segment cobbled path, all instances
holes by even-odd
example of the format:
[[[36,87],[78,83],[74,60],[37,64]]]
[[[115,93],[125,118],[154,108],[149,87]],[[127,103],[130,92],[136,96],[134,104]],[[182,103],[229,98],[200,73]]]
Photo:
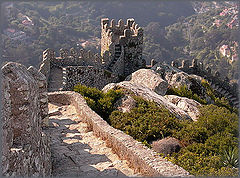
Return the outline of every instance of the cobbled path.
[[[76,113],[75,107],[71,105],[63,105],[56,103],[49,103],[49,113],[50,127],[46,131],[49,136],[51,141],[50,145],[51,147],[53,167],[53,176],[111,176],[119,176],[140,177],[141,175],[137,173],[134,173],[133,169],[129,168],[126,160],[121,160],[117,155],[112,152],[111,148],[106,147],[106,143],[99,138],[93,135],[93,132],[87,129],[87,124],[81,121],[81,118],[78,117]]]

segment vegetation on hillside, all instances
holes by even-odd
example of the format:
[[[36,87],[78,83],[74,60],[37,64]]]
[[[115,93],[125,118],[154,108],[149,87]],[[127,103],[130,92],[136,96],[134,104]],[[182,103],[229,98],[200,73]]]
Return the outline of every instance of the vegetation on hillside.
[[[198,120],[194,122],[187,120],[179,120],[164,107],[160,106],[153,102],[147,101],[140,97],[132,96],[136,102],[136,106],[129,112],[122,113],[114,108],[115,102],[123,95],[124,91],[120,89],[115,91],[110,89],[106,94],[96,89],[80,85],[76,85],[74,91],[81,93],[85,98],[88,104],[94,111],[98,113],[112,126],[123,131],[131,136],[135,139],[142,142],[146,145],[150,147],[151,142],[160,139],[170,136],[174,137],[180,140],[182,147],[180,151],[168,156],[165,158],[182,167],[194,175],[199,176],[238,176],[238,115],[226,108],[213,105],[204,105],[200,109],[200,115]]]
[[[27,42],[21,41],[14,41],[3,34],[3,51],[5,56],[9,59],[16,60],[27,65],[33,65],[37,67],[41,61],[42,51],[49,47],[53,49],[58,53],[59,48],[86,48],[98,53],[100,49],[99,44],[101,28],[100,27],[100,19],[106,17],[113,18],[117,20],[121,17],[124,21],[128,18],[134,18],[139,25],[144,28],[144,44],[143,57],[149,62],[153,58],[158,61],[164,61],[169,63],[173,60],[190,59],[196,58],[205,65],[210,65],[212,70],[219,70],[223,77],[227,76],[231,79],[238,79],[239,69],[236,60],[231,65],[227,58],[219,55],[219,47],[224,44],[232,46],[233,42],[237,40],[238,29],[234,26],[231,30],[225,25],[231,20],[229,16],[220,16],[219,14],[224,8],[229,6],[229,4],[222,4],[219,9],[211,8],[206,13],[194,14],[193,6],[199,6],[197,2],[181,1],[182,2],[152,1],[133,1],[129,2],[125,1],[114,2],[108,1],[104,2],[74,1],[54,2],[14,2],[14,7],[9,16],[4,21],[2,30],[8,28],[12,28],[24,31],[29,38]],[[19,14],[26,15],[33,21],[34,26],[30,28],[22,24],[21,18],[19,18]],[[214,26],[215,19],[221,20],[222,25],[219,27]]]
[[[100,22],[101,18],[107,17],[116,19],[122,18],[125,22],[127,18],[135,18],[136,22],[141,26],[145,26],[152,21],[161,21],[164,26],[170,25],[175,22],[179,16],[188,16],[193,14],[194,12],[190,3],[184,2],[179,3],[150,1],[146,2],[132,1],[131,2],[123,1],[114,2],[110,1],[61,1],[57,2],[14,2],[14,8],[10,11],[10,16],[4,19],[3,29],[9,28],[24,31],[29,38],[25,41],[19,40],[12,40],[5,35],[3,35],[3,41],[4,55],[8,57],[8,59],[16,60],[27,65],[33,65],[37,67],[40,64],[41,60],[42,51],[48,48],[54,49],[57,53],[60,48],[70,49],[71,47],[80,48],[85,48],[94,52],[99,52],[99,41],[101,30]],[[34,26],[29,27],[22,24],[21,15],[27,15],[33,22]],[[90,43],[84,46],[81,44],[87,41]],[[184,11],[180,9],[185,9]]]
[[[229,101],[224,97],[219,97],[216,93],[211,87],[209,83],[204,79],[201,81],[201,85],[205,88],[206,92],[205,90],[206,95],[201,97],[196,93],[195,93],[185,85],[178,87],[177,88],[173,87],[168,88],[167,92],[165,93],[168,95],[175,95],[183,97],[188,97],[186,98],[192,99],[202,104],[209,104],[212,102],[216,105],[220,107],[224,107],[232,112],[238,113],[238,109],[236,107],[232,107],[229,103]],[[207,102],[207,97],[211,99],[211,101]]]

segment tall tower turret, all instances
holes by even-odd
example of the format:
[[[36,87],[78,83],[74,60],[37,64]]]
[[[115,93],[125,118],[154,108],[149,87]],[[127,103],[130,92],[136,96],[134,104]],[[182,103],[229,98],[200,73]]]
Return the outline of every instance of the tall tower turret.
[[[126,76],[139,69],[145,66],[145,60],[142,59],[143,41],[143,29],[137,25],[133,19],[127,19],[127,23],[125,25],[122,19],[119,20],[117,26],[113,18],[110,22],[108,18],[101,19],[101,30],[102,28],[101,37],[101,55],[103,58],[106,68],[117,74],[121,75]]]

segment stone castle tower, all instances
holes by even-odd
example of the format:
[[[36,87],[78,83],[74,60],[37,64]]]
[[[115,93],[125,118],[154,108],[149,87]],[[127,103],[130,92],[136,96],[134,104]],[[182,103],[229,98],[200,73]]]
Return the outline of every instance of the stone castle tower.
[[[93,53],[84,49],[79,50],[72,48],[70,50],[61,48],[59,52],[60,56],[56,56],[54,50],[50,49],[46,49],[43,53],[43,59],[40,68],[40,72],[46,76],[48,83],[48,91],[68,90],[78,83],[97,88],[102,89],[106,84],[116,82],[136,71],[141,68],[145,68],[146,64],[142,57],[143,43],[143,29],[138,26],[133,19],[127,19],[126,25],[121,18],[116,26],[114,19],[110,22],[108,18],[101,19],[101,55]]]
[[[105,68],[115,73],[124,76],[126,76],[139,69],[140,68],[145,67],[145,60],[142,59],[143,41],[143,29],[137,25],[133,19],[127,19],[127,23],[125,25],[122,19],[119,20],[117,26],[113,18],[110,22],[108,18],[101,19],[101,55],[103,59]]]

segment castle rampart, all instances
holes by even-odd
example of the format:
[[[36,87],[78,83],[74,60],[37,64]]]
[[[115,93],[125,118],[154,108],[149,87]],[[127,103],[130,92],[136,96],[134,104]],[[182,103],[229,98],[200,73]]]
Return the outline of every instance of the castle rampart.
[[[105,70],[106,69],[95,68],[97,67],[79,66],[69,66],[64,68],[63,69],[63,80],[64,78],[63,86],[63,90],[72,90],[75,85],[80,84],[88,86],[95,87],[101,89],[107,84],[109,83],[116,82],[119,80],[118,76],[115,74]]]
[[[239,104],[238,99],[238,89],[237,84],[229,84],[230,81],[229,80],[227,77],[223,78],[221,78],[219,71],[212,71],[210,67],[209,66],[205,66],[201,63],[197,62],[196,58],[195,60],[194,58],[191,62],[188,60],[182,60],[181,65],[176,61],[172,61],[171,65],[176,68],[181,70],[189,74],[193,74],[198,75],[208,80],[212,87],[216,91],[221,95],[225,97],[229,100],[232,105],[238,107]]]
[[[47,123],[48,116],[46,116],[47,108],[46,82],[43,81],[47,79],[33,67],[27,68],[21,64],[10,62],[2,67],[2,98],[3,106],[2,111],[3,115],[2,120],[2,172],[4,176],[47,176],[51,174],[51,161],[50,159],[51,155],[48,140],[42,129],[44,122]]]
[[[186,177],[191,176],[187,171],[180,167],[172,163],[161,157],[155,152],[144,145],[142,143],[135,140],[130,136],[119,130],[112,127],[91,109],[87,104],[84,98],[78,93],[70,91],[60,92],[55,92],[49,93],[49,102],[54,101],[68,103],[75,106],[77,112],[84,122],[86,122],[90,130],[92,130],[95,135],[106,141],[108,147],[112,148],[113,151],[122,159],[127,160],[132,168],[138,172],[141,172],[143,176],[168,177]]]
[[[117,26],[113,18],[110,23],[109,18],[104,18],[101,22],[102,31],[101,36],[101,56],[103,57],[106,67],[112,71],[120,75],[126,76],[140,68],[144,67],[145,63],[142,58],[143,42],[143,29],[137,25],[133,19],[128,19],[125,25],[122,19],[119,20]],[[122,66],[115,65],[119,60],[124,61]],[[120,57],[121,54],[121,59]]]

